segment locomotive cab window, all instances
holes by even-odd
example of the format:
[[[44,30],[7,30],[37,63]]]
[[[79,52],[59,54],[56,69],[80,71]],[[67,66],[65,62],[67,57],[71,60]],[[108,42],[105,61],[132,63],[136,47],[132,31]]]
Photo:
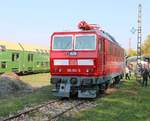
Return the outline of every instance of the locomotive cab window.
[[[96,48],[96,36],[94,35],[79,35],[75,37],[75,49],[78,50],[95,50]]]
[[[73,49],[73,43],[72,36],[54,36],[53,41],[53,50],[69,50]]]

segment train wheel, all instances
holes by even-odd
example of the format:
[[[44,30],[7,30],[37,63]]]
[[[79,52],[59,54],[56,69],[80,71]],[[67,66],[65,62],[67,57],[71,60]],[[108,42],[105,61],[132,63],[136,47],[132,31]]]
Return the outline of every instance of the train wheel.
[[[115,77],[115,84],[119,84],[120,80],[120,76],[116,76],[118,77]]]
[[[111,84],[110,86],[112,89],[115,85],[115,78],[112,78],[111,80]]]
[[[106,84],[105,89],[108,89],[109,85],[109,81],[107,82],[106,82],[105,86]]]
[[[120,76],[120,79],[123,79],[124,75],[122,73]]]
[[[99,86],[100,90],[99,88],[100,94],[104,94],[106,89],[106,84],[104,83]]]
[[[78,97],[78,92],[76,88],[72,87],[71,89],[70,96],[71,98],[75,98]]]

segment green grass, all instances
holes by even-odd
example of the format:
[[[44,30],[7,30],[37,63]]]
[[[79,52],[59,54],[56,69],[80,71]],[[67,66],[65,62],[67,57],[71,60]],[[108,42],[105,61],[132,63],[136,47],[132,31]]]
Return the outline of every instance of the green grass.
[[[27,94],[18,96],[12,95],[8,97],[1,99],[0,100],[0,117],[7,116],[11,113],[15,113],[19,110],[22,110],[23,108],[37,105],[40,103],[42,103],[52,99],[54,99],[54,97],[51,92],[51,88],[50,86],[46,86],[44,87],[43,87],[30,94]]]
[[[65,117],[61,120],[68,121],[92,121],[150,121],[150,86],[146,88],[145,87],[141,87],[133,78],[132,80],[124,82],[125,83],[121,84],[118,90],[109,95],[107,95],[101,98],[98,98],[96,102],[97,102],[97,106],[95,108],[89,109],[85,111],[80,112],[75,114],[75,116],[69,117]]]
[[[76,113],[72,116],[68,117],[62,117],[61,120],[66,121],[150,121],[150,86],[145,88],[146,87],[141,87],[141,85],[136,82],[134,78],[132,80],[124,82],[117,88],[117,91],[105,96],[101,98],[100,97],[96,99],[97,105],[95,108],[90,109]],[[7,116],[11,113],[15,113],[19,110],[21,110],[26,107],[28,107],[42,103],[55,98],[54,97],[53,95],[52,97],[51,86],[44,86],[30,94],[23,95],[23,94],[16,97],[12,95],[4,99],[0,99],[0,117],[3,116]],[[41,85],[43,85],[42,82],[47,85],[48,83],[41,80],[47,80],[45,79],[49,80],[49,74],[41,75],[43,74],[38,74],[38,75],[23,76],[24,80],[32,85],[36,84],[40,86],[34,79],[38,79],[36,80],[41,81]],[[33,78],[29,78],[32,77],[33,76]]]
[[[54,95],[53,97],[51,90],[51,87],[49,83],[49,74],[34,74],[36,75],[32,75],[22,76],[21,79],[25,82],[29,84],[34,87],[41,87],[39,88],[38,88],[34,91],[32,93],[20,94],[11,94],[2,98],[0,98],[0,117],[8,116],[10,114],[15,113],[19,110],[21,110],[25,108],[26,107],[34,106],[52,99],[54,99]]]
[[[29,84],[33,87],[40,87],[50,85],[50,80],[49,82],[50,78],[50,74],[48,73],[44,73],[40,74],[36,74],[30,75],[21,76],[20,79],[24,81],[24,82]]]

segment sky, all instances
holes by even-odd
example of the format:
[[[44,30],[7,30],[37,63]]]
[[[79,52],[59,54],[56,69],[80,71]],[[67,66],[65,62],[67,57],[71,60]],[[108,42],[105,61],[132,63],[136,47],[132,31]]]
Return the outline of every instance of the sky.
[[[150,1],[148,0],[90,0],[0,0],[0,40],[5,40],[15,42],[25,43],[44,46],[49,48],[49,44],[51,33],[58,31],[72,31],[77,30],[77,25],[79,21],[84,20],[88,22],[88,23],[99,24],[101,28],[109,33],[119,42],[122,47],[127,48],[129,47],[129,40],[131,37],[131,48],[136,49],[137,33],[133,34],[130,31],[132,27],[137,28],[137,8],[139,3],[143,4],[142,5],[142,25],[143,41],[145,40],[148,34],[150,34]]]

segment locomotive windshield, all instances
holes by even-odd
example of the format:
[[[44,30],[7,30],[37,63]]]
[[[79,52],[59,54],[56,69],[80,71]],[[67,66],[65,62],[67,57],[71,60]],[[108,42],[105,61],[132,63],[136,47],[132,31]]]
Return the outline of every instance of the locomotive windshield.
[[[56,36],[55,38],[54,36],[53,43],[53,49],[56,50],[68,50],[72,49],[72,45],[73,47],[72,42],[72,36]]]
[[[73,36],[69,35],[71,36],[54,36],[52,46],[53,44],[53,50],[73,50],[71,49],[80,50],[95,50],[96,48],[96,39],[95,35],[76,35],[73,40]],[[74,44],[74,48],[73,46]]]
[[[95,50],[96,48],[96,40],[94,35],[81,35],[83,36],[79,35],[81,36],[76,36],[75,41],[75,49],[78,50]]]

